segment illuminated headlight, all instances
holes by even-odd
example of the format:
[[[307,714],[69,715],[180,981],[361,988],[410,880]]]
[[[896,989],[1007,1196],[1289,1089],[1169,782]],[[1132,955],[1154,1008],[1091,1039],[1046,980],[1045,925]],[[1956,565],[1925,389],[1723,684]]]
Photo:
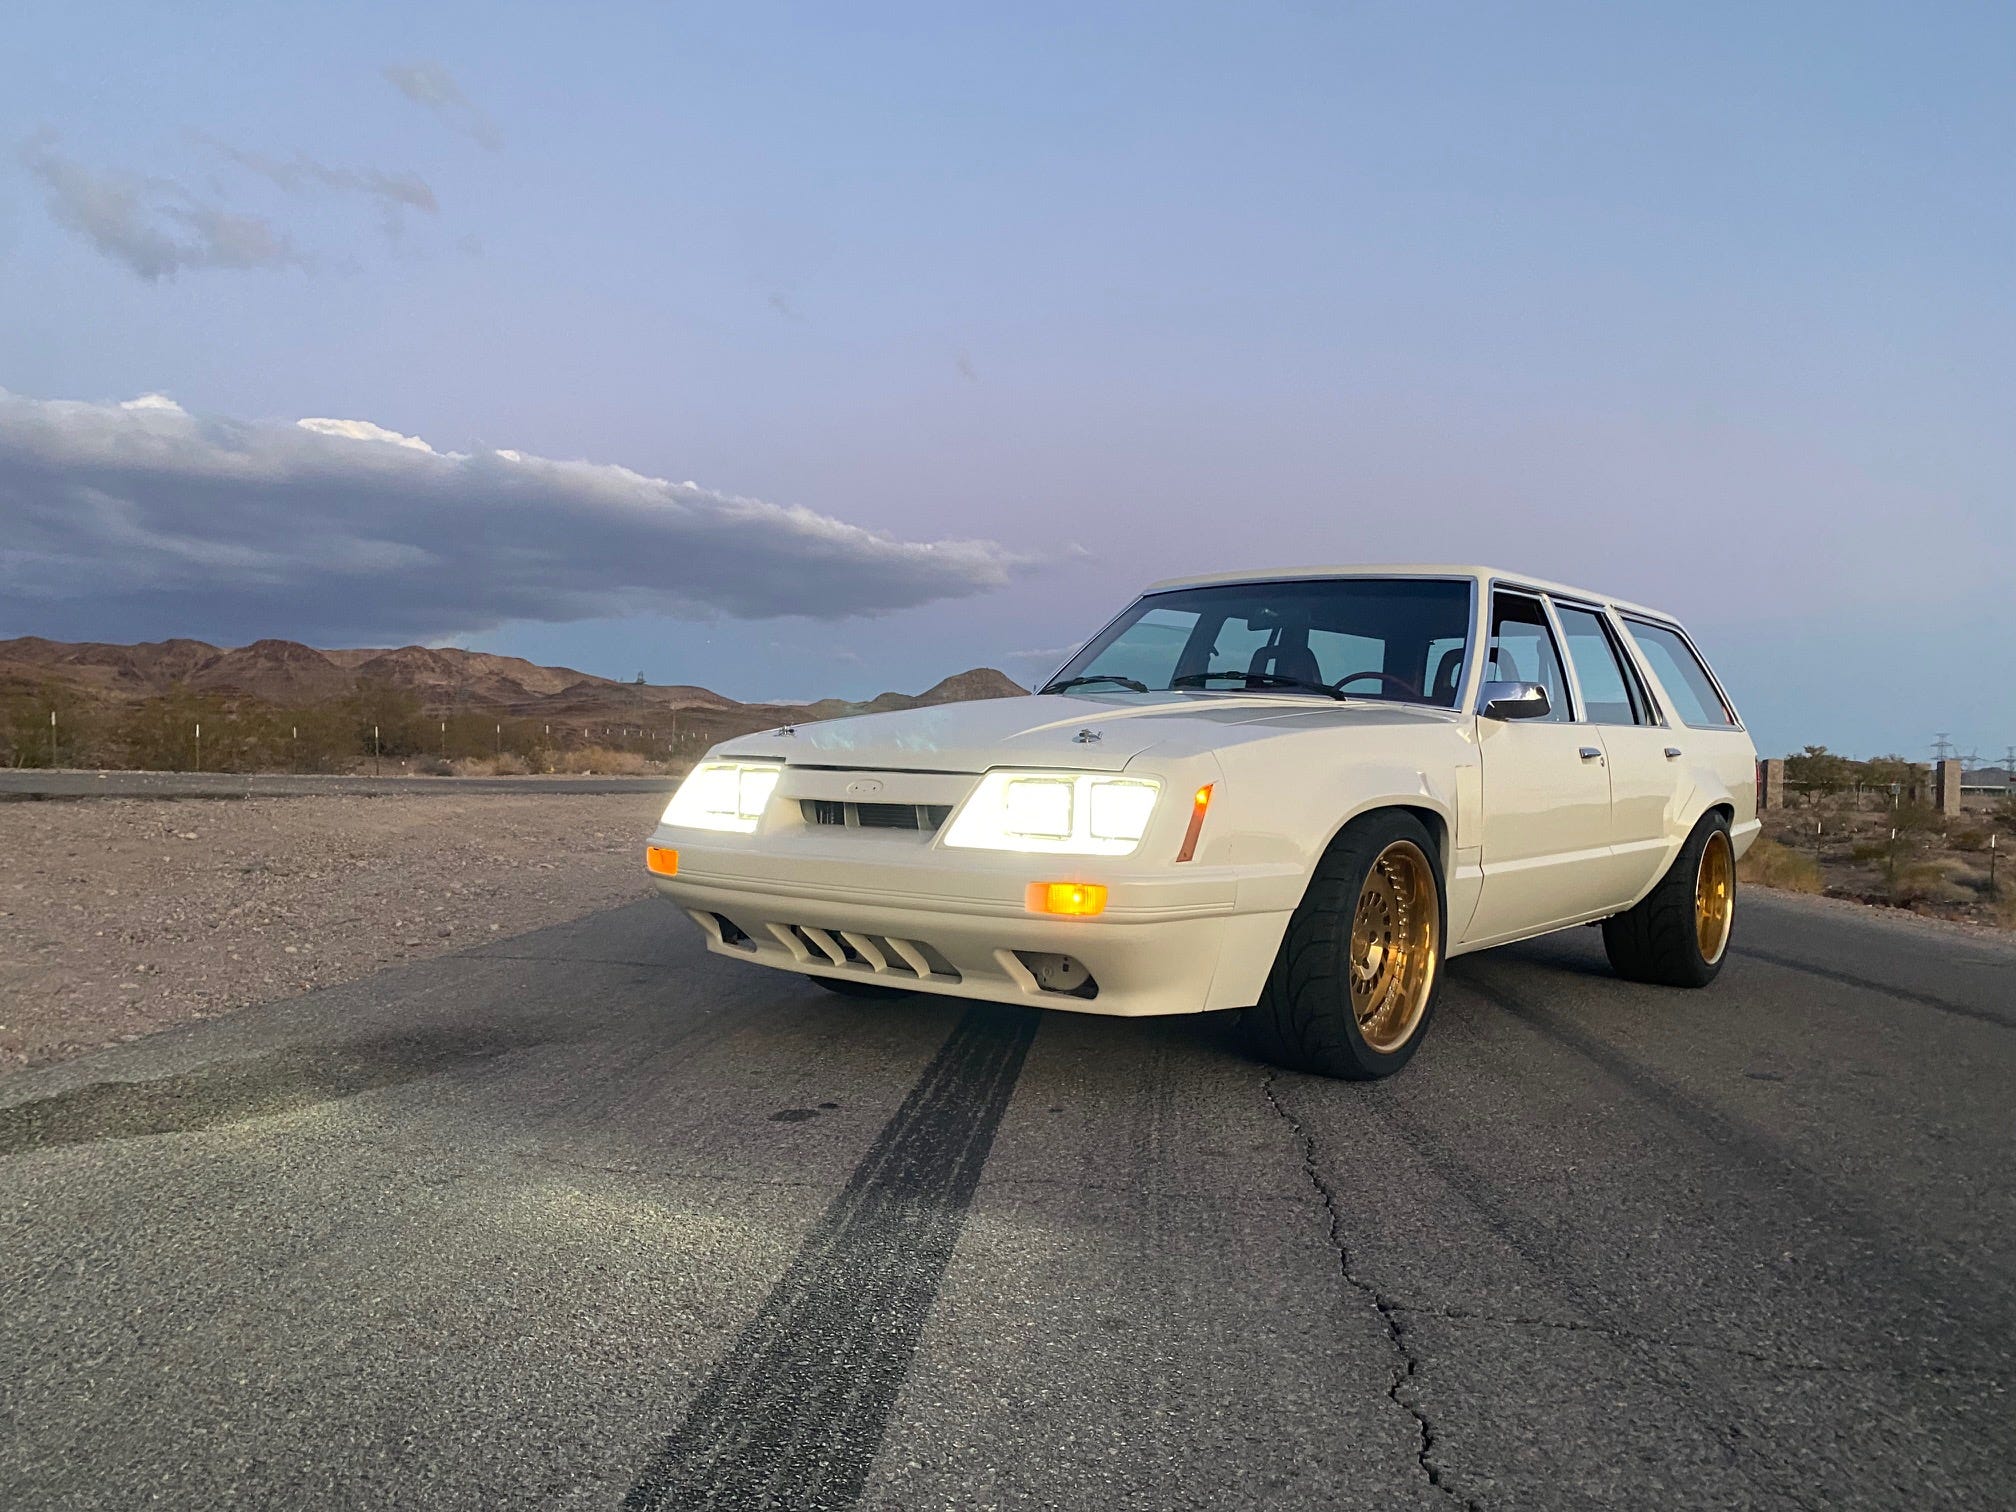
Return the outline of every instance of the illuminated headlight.
[[[942,843],[949,847],[1064,854],[1124,855],[1136,849],[1151,818],[1161,786],[1155,779],[1054,772],[993,772],[985,775],[950,824]]]
[[[753,832],[782,774],[782,764],[707,760],[699,765],[685,778],[665,808],[661,822],[670,826],[748,833]]]

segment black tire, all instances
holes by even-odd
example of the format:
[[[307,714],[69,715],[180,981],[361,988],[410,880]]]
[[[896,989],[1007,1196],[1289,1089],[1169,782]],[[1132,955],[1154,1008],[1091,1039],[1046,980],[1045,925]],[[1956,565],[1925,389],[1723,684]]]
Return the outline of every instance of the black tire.
[[[889,999],[913,996],[914,993],[905,989],[861,980],[812,975],[809,979],[828,991],[844,996],[865,999]]]
[[[1323,856],[1292,919],[1258,1004],[1243,1011],[1240,1025],[1250,1047],[1261,1057],[1289,1069],[1351,1080],[1371,1080],[1394,1074],[1410,1060],[1428,1031],[1439,989],[1446,932],[1446,906],[1442,871],[1434,841],[1420,820],[1396,809],[1371,812],[1345,827]],[[1434,886],[1434,929],[1429,948],[1426,1001],[1405,1041],[1384,1051],[1367,1042],[1352,1006],[1350,946],[1360,899],[1375,863],[1395,842],[1405,842],[1419,851]]]
[[[1704,987],[1715,978],[1727,956],[1733,929],[1735,882],[1728,819],[1718,811],[1712,811],[1697,824],[1662,878],[1634,908],[1603,921],[1603,939],[1609,960],[1619,976],[1634,982],[1689,988]],[[1703,949],[1696,893],[1707,851],[1718,845],[1727,864],[1728,913],[1721,926],[1721,943],[1711,956]]]

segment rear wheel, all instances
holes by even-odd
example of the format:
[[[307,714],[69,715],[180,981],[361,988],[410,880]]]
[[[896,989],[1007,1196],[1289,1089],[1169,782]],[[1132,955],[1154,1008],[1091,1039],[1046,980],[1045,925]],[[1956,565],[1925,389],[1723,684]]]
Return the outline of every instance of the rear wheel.
[[[867,999],[885,999],[905,997],[914,994],[904,989],[861,980],[821,976],[813,976],[809,979],[826,990],[844,996]]]
[[[1734,856],[1727,817],[1713,811],[1699,822],[1661,881],[1635,907],[1602,923],[1606,951],[1615,971],[1627,980],[1680,987],[1704,987],[1720,972],[1732,932],[1736,884]]]
[[[1258,1005],[1244,1011],[1241,1024],[1257,1054],[1288,1068],[1349,1079],[1374,1079],[1392,1074],[1408,1062],[1425,1034],[1439,984],[1446,914],[1434,843],[1419,819],[1395,810],[1372,813],[1346,826],[1321,861],[1292,920]]]

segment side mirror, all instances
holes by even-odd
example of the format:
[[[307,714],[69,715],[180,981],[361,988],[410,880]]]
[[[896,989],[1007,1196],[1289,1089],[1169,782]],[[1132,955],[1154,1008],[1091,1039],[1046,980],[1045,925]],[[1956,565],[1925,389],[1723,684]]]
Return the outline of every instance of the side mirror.
[[[1551,701],[1545,686],[1535,682],[1490,680],[1484,683],[1481,692],[1481,713],[1483,717],[1504,720],[1543,718],[1551,712]]]

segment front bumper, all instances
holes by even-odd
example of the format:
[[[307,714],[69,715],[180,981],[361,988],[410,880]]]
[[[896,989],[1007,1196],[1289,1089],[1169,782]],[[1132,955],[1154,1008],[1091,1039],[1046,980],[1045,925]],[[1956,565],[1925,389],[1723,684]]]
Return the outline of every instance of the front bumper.
[[[946,995],[1124,1016],[1186,1013],[1248,1005],[1256,1001],[1286,926],[1288,913],[1240,908],[1240,869],[1186,864],[1149,868],[1136,861],[945,850],[905,837],[863,832],[734,836],[660,826],[650,843],[679,850],[678,875],[653,878],[658,891],[685,909],[715,953],[808,975],[848,978]],[[1031,881],[1097,881],[1109,888],[1106,910],[1092,919],[1031,914],[1024,899]],[[1082,965],[1097,990],[1057,985],[1079,979],[1042,958],[1063,955]]]

